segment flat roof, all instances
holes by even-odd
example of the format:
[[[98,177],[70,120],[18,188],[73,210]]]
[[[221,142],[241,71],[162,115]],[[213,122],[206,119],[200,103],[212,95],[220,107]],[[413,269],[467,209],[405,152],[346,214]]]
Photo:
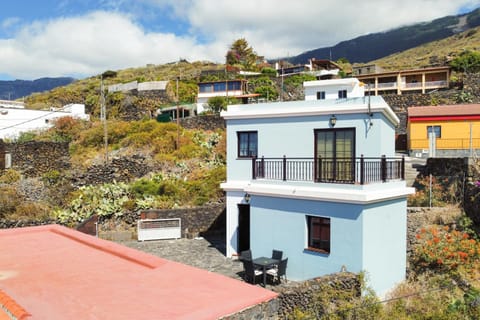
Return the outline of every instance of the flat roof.
[[[367,97],[363,97],[340,99],[312,100],[308,100],[280,102],[275,102],[241,105],[229,105],[226,111],[222,111],[220,115],[227,120],[269,118],[286,118],[295,117],[340,114],[360,114],[368,112],[378,112],[383,114],[392,124],[397,125],[400,120],[381,96],[375,96]]]
[[[277,294],[269,290],[204,270],[156,257],[115,243],[100,239],[57,225],[43,226],[0,230],[0,287],[9,298],[31,315],[28,319],[215,319],[240,311],[275,298]]]

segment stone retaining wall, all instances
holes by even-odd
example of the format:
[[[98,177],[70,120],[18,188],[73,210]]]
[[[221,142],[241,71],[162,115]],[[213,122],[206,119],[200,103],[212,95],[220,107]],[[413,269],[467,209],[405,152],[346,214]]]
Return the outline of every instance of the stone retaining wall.
[[[117,157],[112,159],[107,165],[102,164],[90,166],[85,172],[79,172],[72,175],[72,184],[77,187],[87,185],[94,185],[106,183],[110,183],[114,181],[121,182],[128,182],[135,178],[139,178],[154,170],[154,169],[150,163],[145,157],[138,155],[134,155],[129,157]]]
[[[278,297],[279,303],[278,315],[280,319],[285,319],[289,315],[291,315],[296,308],[303,312],[307,311],[312,312],[319,311],[313,309],[316,295],[325,290],[354,291],[355,295],[359,296],[361,287],[358,275],[347,272],[341,272],[339,273],[333,274],[317,278],[302,282],[299,282],[297,286],[286,288],[278,293],[281,293]]]
[[[471,95],[473,104],[474,103],[480,103],[480,73],[475,73],[477,74],[469,74],[464,76],[463,83],[463,90],[467,93]]]
[[[455,158],[428,158],[426,163],[426,167],[425,169],[426,175],[432,174],[434,176],[469,176],[471,173],[471,166],[468,158],[464,157],[457,157]]]
[[[24,227],[39,226],[51,224],[59,224],[59,222],[55,220],[6,220],[2,219],[1,221],[0,219],[0,229],[4,229],[17,228]]]
[[[225,204],[221,203],[217,204],[212,204],[200,207],[189,208],[154,210],[145,210],[138,213],[128,213],[119,218],[100,219],[99,224],[99,237],[109,240],[119,241],[124,240],[137,239],[137,219],[158,219],[181,218],[181,237],[190,239],[200,236],[225,234],[226,222]]]
[[[34,177],[39,176],[49,171],[56,170],[60,171],[70,169],[70,164],[69,145],[67,142],[63,143],[35,141],[20,143],[11,143],[6,145],[7,152],[11,153],[12,163],[12,168],[21,171],[26,177]]]
[[[264,303],[258,304],[253,307],[244,310],[235,314],[226,316],[219,319],[226,320],[261,320],[265,319],[272,320],[279,319],[278,315],[279,299],[273,299]]]
[[[185,128],[189,129],[210,130],[214,131],[218,129],[225,129],[225,122],[223,118],[218,115],[199,115],[199,116],[180,119],[180,124]]]

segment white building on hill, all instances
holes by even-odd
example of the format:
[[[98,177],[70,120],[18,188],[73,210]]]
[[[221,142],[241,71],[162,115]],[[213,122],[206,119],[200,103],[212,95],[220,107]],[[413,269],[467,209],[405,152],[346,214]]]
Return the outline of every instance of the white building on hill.
[[[322,100],[339,99],[348,98],[363,97],[365,93],[365,89],[363,84],[358,79],[354,78],[344,78],[340,79],[320,80],[310,81],[304,82],[305,101],[318,100]]]
[[[85,113],[85,104],[69,104],[60,109],[44,110],[38,110],[26,109],[22,106],[15,106],[0,102],[0,139],[15,139],[23,132],[48,129],[52,126],[52,120],[68,116],[85,120],[89,120],[89,115]]]

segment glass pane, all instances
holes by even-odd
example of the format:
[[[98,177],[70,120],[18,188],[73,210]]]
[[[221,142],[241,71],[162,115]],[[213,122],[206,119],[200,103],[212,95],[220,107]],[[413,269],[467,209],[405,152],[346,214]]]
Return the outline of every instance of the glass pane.
[[[239,156],[244,157],[248,156],[248,135],[246,134],[239,134]]]
[[[255,132],[253,132],[249,134],[249,156],[257,156],[257,133]]]
[[[226,91],[226,87],[224,82],[220,82],[222,83],[215,83],[214,86],[214,92],[217,92]]]

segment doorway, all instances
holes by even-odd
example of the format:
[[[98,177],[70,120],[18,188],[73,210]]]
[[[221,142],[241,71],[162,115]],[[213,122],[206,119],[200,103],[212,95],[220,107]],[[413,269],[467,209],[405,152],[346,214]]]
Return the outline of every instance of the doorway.
[[[246,250],[250,249],[250,204],[238,204],[238,242],[237,252],[239,253]]]

